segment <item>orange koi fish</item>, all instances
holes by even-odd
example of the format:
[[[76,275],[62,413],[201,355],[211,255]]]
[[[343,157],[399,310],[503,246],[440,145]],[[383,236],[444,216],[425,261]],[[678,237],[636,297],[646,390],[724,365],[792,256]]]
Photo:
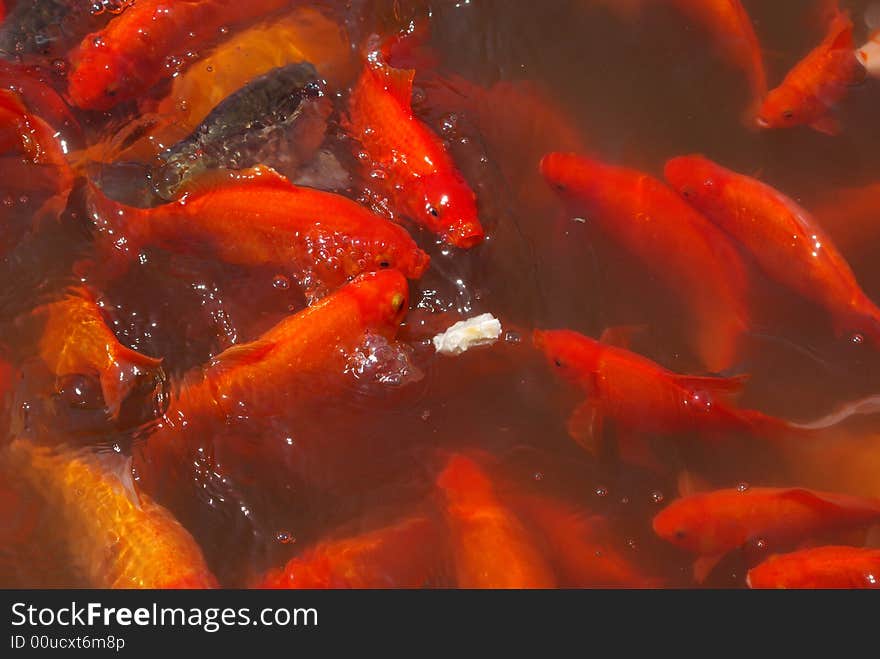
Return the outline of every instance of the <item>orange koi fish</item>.
[[[269,571],[254,588],[273,589],[352,589],[375,588],[421,588],[430,584],[433,576],[437,548],[443,543],[437,522],[425,516],[412,516],[392,525],[349,538],[321,542],[289,561],[282,569]]]
[[[653,528],[659,537],[683,549],[699,556],[694,566],[694,574],[697,581],[702,582],[724,555],[751,542],[760,542],[772,552],[829,532],[864,528],[880,522],[880,500],[794,488],[773,488],[747,487],[693,494],[675,501],[653,518]]]
[[[751,20],[740,0],[671,0],[671,4],[687,18],[701,26],[711,38],[721,56],[745,75],[753,102],[747,114],[750,123],[754,121],[754,116],[767,93],[767,79],[760,45]]]
[[[170,404],[156,431],[149,439],[138,456],[138,470],[148,478],[167,469],[177,469],[182,465],[181,458],[197,442],[205,442],[205,422],[225,423],[237,415],[243,404],[255,418],[272,418],[303,408],[328,395],[327,377],[345,374],[350,355],[363,344],[368,334],[394,340],[408,306],[408,286],[403,275],[395,270],[383,270],[363,275],[302,311],[285,319],[253,342],[232,347],[217,356],[208,368],[187,378]]]
[[[604,420],[612,421],[619,435],[618,450],[623,461],[655,469],[660,467],[643,438],[653,435],[671,436],[692,433],[712,440],[735,433],[772,438],[794,429],[784,422],[756,411],[736,408],[727,401],[742,389],[746,377],[722,378],[681,375],[667,370],[647,358],[569,330],[536,331],[533,336],[534,345],[543,352],[551,368],[566,380],[580,387],[589,397],[574,411],[568,423],[569,433],[576,442],[595,455],[599,454]]]
[[[326,293],[363,272],[395,268],[410,278],[420,278],[430,258],[418,248],[405,229],[374,214],[359,204],[340,195],[294,185],[271,169],[261,167],[228,177],[225,183],[184,197],[179,201],[148,209],[127,207],[109,200],[93,186],[90,204],[92,218],[111,258],[114,253],[127,263],[143,246],[155,246],[172,251],[218,258],[228,263],[253,266],[270,264],[291,269],[310,297]]]
[[[368,54],[365,67],[350,97],[347,129],[366,151],[367,157],[361,159],[368,171],[381,169],[384,177],[372,177],[381,184],[396,211],[439,236],[452,245],[462,248],[474,247],[484,239],[484,231],[478,219],[475,195],[455,165],[439,137],[413,114],[411,104],[414,70],[395,69],[385,63],[381,51],[377,49]]]
[[[68,93],[72,102],[79,108],[94,110],[106,110],[121,102],[137,98],[162,80],[173,78],[185,61],[185,52],[201,49],[222,36],[221,29],[252,20],[290,4],[285,0],[256,0],[244,3],[227,0],[180,0],[170,3],[165,0],[140,0],[115,18],[103,29],[86,36],[70,56],[71,67],[68,77]]]
[[[168,512],[145,495],[135,496],[131,490],[131,473],[123,473],[131,466],[127,460],[118,470],[105,464],[116,455],[100,457],[85,451],[76,452],[65,449],[54,451],[15,439],[8,449],[9,458],[37,493],[45,499],[66,530],[67,552],[73,565],[93,588],[216,588],[218,584],[206,565],[200,549],[188,532]]]
[[[538,529],[549,549],[559,576],[559,586],[565,588],[656,588],[662,585],[660,581],[644,574],[614,546],[614,540],[606,519],[597,515],[589,515],[571,507],[564,502],[537,496],[517,496],[510,500],[519,514]]]
[[[442,499],[451,536],[458,588],[551,588],[556,586],[555,576],[535,546],[533,540],[516,515],[499,501],[492,483],[480,467],[472,460],[461,455],[454,455],[437,479],[437,487]]]
[[[163,361],[139,353],[122,344],[107,325],[99,307],[89,292],[81,287],[68,293],[63,299],[40,307],[24,322],[42,321],[42,332],[38,344],[39,357],[56,379],[56,387],[61,387],[65,378],[74,375],[85,375],[98,378],[107,408],[113,418],[118,417],[122,403],[144,378],[154,376]]]
[[[768,276],[822,307],[830,315],[836,334],[863,334],[880,346],[880,310],[863,292],[847,262],[809,214],[791,199],[762,182],[726,169],[701,156],[686,156],[670,160],[665,166],[665,176],[687,201],[727,233],[750,253]]]
[[[849,88],[864,79],[865,69],[856,54],[853,39],[853,24],[846,12],[838,12],[831,22],[825,40],[794,67],[779,86],[769,92],[758,113],[756,121],[761,128],[785,128],[802,125],[807,125],[822,133],[835,136],[841,129],[839,121],[829,113],[846,95]]]
[[[683,301],[695,326],[692,341],[699,356],[711,371],[722,371],[734,364],[740,337],[748,329],[748,316],[745,300],[747,284],[746,270],[741,258],[727,236],[685,203],[669,187],[639,171],[608,165],[573,154],[551,153],[543,158],[540,165],[541,172],[549,184],[575,212],[585,213],[596,226],[616,244],[648,267],[652,273]]]
[[[880,589],[880,550],[842,546],[828,546],[807,549],[787,554],[774,555],[747,573],[746,584],[753,589]]]

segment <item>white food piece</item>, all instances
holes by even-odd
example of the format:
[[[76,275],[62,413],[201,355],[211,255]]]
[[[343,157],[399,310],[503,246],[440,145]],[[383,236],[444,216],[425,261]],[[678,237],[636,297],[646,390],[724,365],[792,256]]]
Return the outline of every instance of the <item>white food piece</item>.
[[[437,352],[449,355],[459,355],[471,348],[495,343],[501,335],[502,328],[499,320],[489,313],[485,313],[478,316],[455,323],[445,331],[433,337],[433,343]]]
[[[857,51],[857,56],[865,67],[869,76],[876,78],[880,78],[880,31],[873,36],[872,40],[867,43]]]

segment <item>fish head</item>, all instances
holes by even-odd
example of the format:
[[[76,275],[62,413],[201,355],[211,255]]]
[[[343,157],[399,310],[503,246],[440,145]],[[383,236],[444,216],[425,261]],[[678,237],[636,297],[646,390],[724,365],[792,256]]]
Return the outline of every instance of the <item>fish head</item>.
[[[408,310],[409,293],[407,279],[395,268],[362,274],[339,292],[352,296],[356,302],[360,313],[361,321],[365,328],[387,338],[395,336],[404,317]]]
[[[801,113],[802,100],[798,91],[793,86],[783,85],[769,92],[758,112],[755,121],[758,127],[763,129],[792,127],[804,122]]]
[[[465,249],[478,245],[486,235],[478,219],[476,196],[462,176],[456,171],[450,172],[437,172],[416,178],[411,190],[418,217],[418,222],[440,236],[453,246]]]
[[[73,104],[82,109],[97,110],[108,110],[119,102],[129,99],[119,97],[120,90],[127,81],[136,77],[130,60],[104,42],[100,36],[92,35],[71,57],[72,66],[68,76],[68,93]]]
[[[570,330],[535,330],[533,334],[533,343],[544,355],[552,370],[560,375],[563,379],[576,384],[581,384],[595,381],[594,377],[599,371],[602,353],[605,348],[601,343],[591,338]]]
[[[430,262],[430,257],[418,247],[404,228],[389,222],[384,228],[388,228],[389,234],[361,257],[367,262],[367,270],[378,270],[396,269],[409,279],[418,279],[423,275]]]
[[[594,196],[605,180],[606,167],[601,163],[573,153],[553,152],[544,156],[539,165],[540,172],[549,186],[565,201],[584,201]]]
[[[705,549],[703,528],[706,517],[706,513],[696,497],[688,497],[675,501],[655,516],[652,523],[654,532],[662,539],[680,548],[696,554],[709,554],[714,553]]]
[[[714,163],[701,155],[690,155],[677,157],[669,160],[664,167],[664,176],[669,185],[675,189],[687,202],[701,209],[711,204],[719,194],[721,173],[720,168]]]

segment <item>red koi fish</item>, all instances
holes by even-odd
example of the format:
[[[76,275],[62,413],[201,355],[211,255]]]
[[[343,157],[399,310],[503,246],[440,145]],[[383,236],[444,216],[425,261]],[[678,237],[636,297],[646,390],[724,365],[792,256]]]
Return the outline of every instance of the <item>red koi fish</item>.
[[[767,79],[760,45],[751,20],[740,0],[671,0],[671,4],[687,18],[701,26],[708,34],[722,57],[744,74],[748,83],[752,100],[752,104],[746,115],[749,123],[753,122],[756,113],[767,93]]]
[[[269,571],[254,587],[265,589],[351,589],[374,588],[418,588],[430,585],[433,575],[437,547],[443,545],[437,522],[426,516],[413,516],[390,526],[352,537],[321,542],[289,561],[282,569]]]
[[[0,210],[0,255],[11,247],[31,228],[33,223],[59,218],[64,209],[73,186],[74,176],[67,162],[61,147],[55,138],[56,131],[39,117],[29,112],[17,94],[7,90],[0,90],[0,178],[3,195],[11,201],[24,200],[28,203],[25,209],[4,203]]]
[[[750,253],[768,276],[822,307],[830,315],[836,334],[863,334],[880,346],[880,310],[863,292],[847,262],[809,214],[791,199],[762,182],[726,169],[701,156],[686,156],[670,160],[665,166],[665,176],[687,201],[727,233]]]
[[[388,197],[397,212],[438,235],[453,246],[467,249],[483,241],[484,231],[478,219],[475,195],[455,165],[439,137],[413,114],[411,103],[414,71],[395,69],[386,63],[380,49],[368,53],[366,65],[350,97],[347,127],[352,136],[360,142],[368,155],[362,161],[369,172],[380,168],[384,174],[382,193]]]
[[[137,98],[162,80],[173,78],[184,62],[186,52],[199,50],[222,37],[221,29],[252,20],[288,5],[288,0],[255,0],[243,3],[230,0],[140,0],[114,19],[103,29],[86,36],[70,57],[71,68],[68,77],[68,93],[73,103],[83,109],[106,110],[121,102]]]
[[[42,321],[42,333],[39,340],[38,350],[40,358],[56,379],[56,386],[60,387],[66,377],[73,375],[86,375],[98,378],[107,408],[113,418],[117,417],[123,402],[142,379],[154,375],[163,361],[139,353],[120,343],[105,321],[103,314],[90,293],[84,289],[75,289],[61,300],[42,306],[33,312],[32,319],[38,322]]]
[[[463,588],[551,588],[556,586],[555,576],[536,547],[532,538],[515,514],[501,503],[489,478],[474,461],[461,455],[454,455],[437,479],[437,487],[442,499],[450,532],[458,587]]]
[[[880,550],[842,546],[827,546],[802,550],[787,554],[774,555],[747,573],[746,584],[753,589],[880,589]]]
[[[747,286],[746,270],[740,256],[728,237],[680,199],[672,190],[659,181],[639,171],[609,165],[572,154],[552,153],[542,158],[540,171],[551,186],[575,212],[584,213],[616,244],[648,267],[657,278],[684,303],[695,326],[692,344],[709,370],[721,372],[734,364],[741,335],[748,329],[748,316],[745,299]]]
[[[736,408],[728,402],[744,385],[746,377],[722,378],[681,375],[667,370],[647,358],[569,330],[536,331],[533,336],[534,345],[543,352],[551,368],[563,378],[581,388],[589,398],[574,411],[568,423],[569,433],[576,442],[594,455],[600,452],[603,422],[612,420],[618,433],[618,451],[623,461],[663,471],[644,439],[652,435],[671,436],[693,433],[708,439],[722,438],[736,433],[773,438],[794,430],[784,422],[756,411]]]
[[[340,195],[295,185],[269,168],[255,168],[211,189],[185,196],[179,201],[148,209],[127,207],[109,200],[93,186],[90,204],[92,218],[103,240],[107,255],[127,263],[144,246],[154,246],[173,251],[217,258],[228,263],[253,266],[270,264],[291,270],[310,297],[333,290],[360,273],[395,268],[411,279],[420,277],[428,265],[429,257],[419,249],[405,229],[374,214],[359,204]]]
[[[36,67],[22,65],[0,60],[0,89],[9,90],[19,95],[23,103],[31,113],[39,117],[58,131],[70,134],[70,138],[75,139],[80,138],[80,127],[65,101],[48,83],[48,75]]]
[[[806,125],[828,135],[837,135],[841,129],[839,121],[829,113],[846,95],[849,88],[864,79],[865,69],[856,54],[853,39],[853,24],[846,12],[837,12],[830,25],[825,40],[795,66],[787,75],[781,85],[770,91],[759,110],[756,122],[761,128],[783,128]]]
[[[52,451],[23,440],[14,440],[6,450],[11,463],[57,515],[65,534],[66,549],[75,568],[92,588],[154,588],[199,589],[219,587],[206,564],[202,552],[192,537],[168,511],[145,495],[135,495],[131,489],[130,461],[121,461],[116,454],[100,457],[84,451],[77,452],[65,449]]]
[[[656,588],[662,585],[660,581],[645,574],[617,549],[606,519],[597,515],[589,515],[573,508],[563,502],[544,497],[518,495],[510,500],[519,514],[539,531],[551,553],[552,559],[559,576],[559,586],[565,588]]]
[[[229,348],[214,359],[209,367],[187,378],[171,402],[156,432],[149,438],[136,460],[144,459],[137,469],[148,478],[164,470],[180,468],[182,456],[196,444],[206,440],[204,423],[218,422],[224,424],[236,415],[243,404],[255,418],[272,418],[308,406],[331,395],[321,384],[330,376],[341,376],[346,370],[348,357],[371,335],[393,340],[408,307],[408,288],[405,277],[396,270],[383,270],[363,275],[302,311],[283,320],[255,341]]]
[[[861,529],[880,522],[880,500],[794,488],[770,488],[750,487],[721,490],[696,494],[676,500],[654,517],[653,528],[659,537],[683,549],[699,556],[694,566],[694,574],[697,581],[702,582],[724,555],[749,543],[760,541],[773,552],[829,532]]]

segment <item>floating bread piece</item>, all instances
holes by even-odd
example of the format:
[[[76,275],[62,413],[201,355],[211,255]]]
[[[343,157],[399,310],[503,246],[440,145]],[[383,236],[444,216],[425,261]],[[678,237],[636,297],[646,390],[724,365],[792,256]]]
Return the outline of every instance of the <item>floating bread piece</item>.
[[[473,347],[492,344],[498,340],[502,330],[500,322],[490,312],[475,317],[455,323],[448,329],[433,338],[433,343],[437,352],[450,355],[459,355]]]

